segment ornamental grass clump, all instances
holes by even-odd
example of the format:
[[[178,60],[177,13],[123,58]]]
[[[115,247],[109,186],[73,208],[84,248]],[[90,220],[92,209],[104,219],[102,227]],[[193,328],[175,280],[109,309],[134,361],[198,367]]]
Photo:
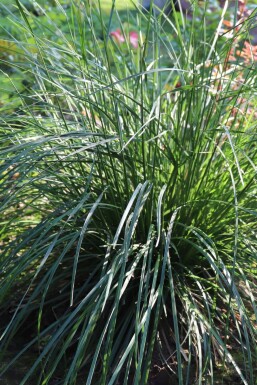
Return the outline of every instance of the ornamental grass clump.
[[[15,42],[21,52],[12,63],[13,70],[26,77],[26,90],[14,92],[12,98],[1,109],[1,214],[2,220],[0,268],[1,350],[3,376],[32,351],[30,365],[22,374],[20,384],[115,384],[156,384],[162,376],[164,382],[181,385],[225,383],[226,379],[242,384],[256,384],[256,257],[257,253],[256,182],[257,157],[255,108],[257,103],[255,62],[228,61],[235,36],[220,35],[225,10],[215,28],[206,26],[207,13],[194,4],[191,21],[174,12],[172,19],[155,18],[140,11],[117,13],[114,2],[108,18],[98,5],[74,1],[66,9],[56,0],[56,9],[65,21],[65,31],[58,26],[51,9],[47,11],[38,4],[42,17],[34,16],[17,0],[20,15],[9,15],[22,35]],[[112,31],[118,30],[123,39],[121,48]],[[131,46],[128,36],[138,36],[137,45]],[[248,36],[242,31],[242,40]]]

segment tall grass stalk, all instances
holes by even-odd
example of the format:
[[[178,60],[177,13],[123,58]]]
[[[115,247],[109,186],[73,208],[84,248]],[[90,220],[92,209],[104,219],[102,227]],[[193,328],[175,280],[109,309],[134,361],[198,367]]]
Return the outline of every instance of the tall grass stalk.
[[[56,0],[55,7],[63,21],[62,29],[53,18],[51,10],[46,11],[38,4],[43,16],[34,18],[20,1],[15,0],[21,16],[9,14],[21,37],[14,40],[20,51],[10,65],[13,70],[26,77],[27,91],[14,90],[14,102],[1,107],[1,216],[2,220],[0,268],[0,306],[4,321],[1,325],[1,357],[7,363],[2,369],[2,376],[29,352],[33,352],[33,359],[19,384],[108,384],[150,385],[165,368],[173,385],[222,383],[228,376],[239,383],[254,385],[256,380],[256,257],[257,253],[256,224],[256,121],[254,117],[256,73],[254,65],[247,66],[239,62],[227,63],[233,40],[219,35],[206,24],[207,14],[194,3],[191,20],[183,19],[175,12],[170,20],[163,16],[157,18],[141,11],[117,14],[114,1],[109,18],[96,3],[73,0],[68,9]],[[139,48],[131,48],[126,20],[138,30]],[[126,39],[121,45],[109,33],[119,26]],[[18,351],[10,358],[14,343]]]

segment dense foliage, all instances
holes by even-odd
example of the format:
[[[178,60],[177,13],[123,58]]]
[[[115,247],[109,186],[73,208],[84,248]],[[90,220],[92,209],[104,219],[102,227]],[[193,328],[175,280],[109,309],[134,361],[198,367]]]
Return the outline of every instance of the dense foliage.
[[[249,31],[254,20],[253,14],[247,17],[237,8],[229,21],[227,12],[217,11],[210,19],[207,6],[194,5],[191,20],[175,12],[170,19],[161,14],[158,19],[140,10],[116,12],[114,1],[108,17],[98,4],[79,1],[70,2],[68,8],[57,1],[45,8],[38,3],[36,15],[19,0],[15,11],[4,7],[17,31],[10,35],[1,59],[2,74],[14,88],[2,102],[0,131],[1,135],[1,215],[2,219],[0,269],[0,305],[2,317],[0,354],[7,364],[2,367],[2,376],[29,352],[33,352],[33,359],[19,384],[109,384],[153,384],[161,372],[167,373],[166,384],[215,384],[225,380],[252,385],[256,383],[256,279],[257,231],[256,176],[257,155],[256,138],[256,82],[255,51],[249,41]],[[21,88],[11,79],[13,75],[22,78]],[[55,20],[53,8],[59,13],[59,22]],[[14,344],[19,351],[10,358]]]

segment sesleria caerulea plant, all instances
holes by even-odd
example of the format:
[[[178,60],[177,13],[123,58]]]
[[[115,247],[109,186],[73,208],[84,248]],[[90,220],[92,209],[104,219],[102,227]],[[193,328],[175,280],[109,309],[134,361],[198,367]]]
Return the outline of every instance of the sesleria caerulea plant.
[[[65,25],[65,32],[53,18],[51,9],[46,10],[37,4],[42,16],[35,17],[17,0],[18,13],[9,16],[20,32],[20,38],[14,38],[20,52],[9,65],[27,79],[29,85],[26,93],[14,89],[14,97],[1,108],[1,216],[2,220],[0,270],[1,337],[2,377],[30,352],[34,352],[32,359],[19,384],[131,384],[135,385],[154,384],[161,372],[168,374],[164,382],[181,385],[225,383],[228,376],[238,383],[254,385],[256,378],[256,254],[257,250],[256,189],[256,72],[253,60],[246,64],[239,57],[232,61],[230,56],[232,44],[246,38],[252,19],[245,20],[240,30],[232,27],[228,37],[222,29],[225,8],[214,30],[208,30],[207,11],[192,5],[190,21],[175,12],[170,19],[162,15],[157,18],[141,11],[117,14],[114,1],[108,18],[99,5],[75,0],[66,9],[57,0],[55,6]],[[131,31],[139,43],[131,45]],[[17,351],[10,356],[14,343]]]

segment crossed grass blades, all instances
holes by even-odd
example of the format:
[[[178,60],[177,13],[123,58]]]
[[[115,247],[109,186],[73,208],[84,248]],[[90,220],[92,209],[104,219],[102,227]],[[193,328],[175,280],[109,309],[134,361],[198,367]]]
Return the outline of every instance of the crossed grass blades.
[[[31,350],[34,358],[19,385],[34,383],[43,384],[154,384],[156,372],[166,369],[173,384],[211,384],[226,380],[228,371],[233,380],[243,384],[254,384],[256,379],[256,191],[256,123],[253,111],[256,104],[256,71],[253,64],[246,66],[240,62],[228,63],[233,38],[219,37],[219,29],[209,31],[204,24],[206,13],[195,6],[192,22],[175,13],[172,20],[155,19],[141,12],[117,14],[114,2],[108,17],[98,5],[74,1],[66,8],[56,1],[56,9],[65,21],[65,34],[38,3],[43,17],[34,16],[17,0],[20,16],[9,14],[22,38],[14,40],[20,52],[9,65],[28,81],[27,92],[16,91],[1,109],[1,215],[2,219],[0,268],[1,274],[1,338],[2,376]],[[134,50],[127,39],[123,19],[137,27],[140,45]],[[123,48],[110,35],[113,23],[120,28],[125,37]],[[9,351],[16,342],[19,351],[10,358]],[[7,70],[4,75],[12,81]]]

